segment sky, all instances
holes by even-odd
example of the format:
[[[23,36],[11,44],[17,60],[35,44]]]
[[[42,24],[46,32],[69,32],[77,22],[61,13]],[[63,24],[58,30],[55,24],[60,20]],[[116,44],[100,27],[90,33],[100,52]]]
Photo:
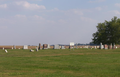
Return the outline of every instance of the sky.
[[[118,16],[116,17],[120,18],[120,0],[0,0],[0,36],[1,34],[0,41],[0,45],[38,45],[39,43],[44,44],[69,44],[70,42],[86,44],[86,43],[91,43],[93,36],[91,35],[97,31],[96,25],[97,26],[98,23],[101,23],[105,21],[105,20],[110,21],[114,16]]]

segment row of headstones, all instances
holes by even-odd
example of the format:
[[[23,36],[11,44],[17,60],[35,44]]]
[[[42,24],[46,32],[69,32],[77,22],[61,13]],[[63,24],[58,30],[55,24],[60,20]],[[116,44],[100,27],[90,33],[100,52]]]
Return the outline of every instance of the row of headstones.
[[[28,47],[29,46],[25,45],[24,44],[23,49],[28,49]],[[16,49],[16,48],[15,44],[11,49]],[[5,49],[3,46],[3,51]],[[19,47],[18,49],[20,49]]]
[[[110,45],[104,44],[106,45],[102,45],[102,43],[100,43],[100,49],[116,49],[118,47],[114,45],[116,44],[111,45],[113,44],[111,43]]]
[[[50,45],[48,44],[43,44],[43,48],[42,48],[40,42],[39,45],[39,51],[41,49],[49,49],[50,47]],[[65,49],[65,46],[54,45],[53,49]]]

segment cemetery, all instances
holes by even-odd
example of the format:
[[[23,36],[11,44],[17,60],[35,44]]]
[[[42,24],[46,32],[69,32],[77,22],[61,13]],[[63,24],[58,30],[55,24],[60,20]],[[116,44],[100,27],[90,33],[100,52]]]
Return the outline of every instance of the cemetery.
[[[75,49],[80,48],[92,49],[90,48],[95,49],[113,49],[120,48],[120,45],[116,45],[113,43],[112,45],[112,43],[109,45],[105,44],[104,46],[101,42],[100,45],[75,45],[74,42],[69,42],[71,43],[67,45],[63,45],[55,44],[57,45],[43,44],[43,46],[40,42],[38,46],[32,46],[28,45],[30,46],[26,45],[20,46],[15,45],[7,46],[8,45],[4,46],[0,46],[0,49],[36,49],[40,50],[45,49],[70,49],[77,48]]]
[[[1,77],[22,77],[26,77],[30,76],[31,77],[58,77],[56,76],[63,77],[102,77],[118,77],[120,76],[119,71],[120,59],[120,50],[119,48],[115,49],[93,49],[85,47],[76,49],[75,47],[74,50],[75,51],[68,49],[64,49],[64,46],[63,49],[58,49],[59,48],[57,44],[56,47],[57,49],[43,49],[39,50],[39,47],[36,47],[36,49],[17,49],[17,47],[16,45],[16,49],[0,49],[0,71],[1,71],[0,74]],[[38,48],[38,52],[36,51]],[[107,47],[106,45],[105,47]]]
[[[29,77],[27,76],[34,77],[119,77],[120,75],[119,71],[120,59],[120,46],[113,43],[112,43],[109,45],[100,43],[100,45],[94,45],[96,46],[90,45],[75,45],[75,43],[73,42],[71,42],[67,45],[63,45],[55,44],[57,45],[43,44],[39,43],[38,46],[31,46],[27,45],[19,46],[15,45],[7,46],[0,46],[0,68],[0,77],[9,77],[13,76],[18,77]]]

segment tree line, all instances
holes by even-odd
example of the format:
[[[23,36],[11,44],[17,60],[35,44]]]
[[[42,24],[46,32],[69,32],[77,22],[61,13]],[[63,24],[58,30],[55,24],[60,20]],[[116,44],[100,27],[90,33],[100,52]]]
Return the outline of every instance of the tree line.
[[[115,17],[110,20],[112,21],[108,21],[106,20],[102,23],[98,23],[97,27],[96,25],[97,29],[97,32],[93,33],[92,43],[95,44],[100,44],[101,43],[110,45],[111,43],[120,44],[120,19],[115,16]]]

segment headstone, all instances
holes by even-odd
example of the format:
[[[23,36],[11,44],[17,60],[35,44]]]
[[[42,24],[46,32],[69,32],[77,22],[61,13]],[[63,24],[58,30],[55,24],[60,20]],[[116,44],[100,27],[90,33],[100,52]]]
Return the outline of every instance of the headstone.
[[[54,49],[60,49],[60,46],[58,45],[54,45]]]
[[[39,50],[43,48],[41,48],[41,43],[39,43]]]
[[[16,48],[15,44],[14,46],[13,46],[15,50]]]
[[[36,47],[36,51],[38,51],[38,47]]]
[[[8,52],[5,48],[5,52],[8,53]]]
[[[34,50],[30,49],[30,52],[34,52]]]
[[[3,49],[4,51],[4,46]]]
[[[73,49],[74,51],[74,42],[70,42],[70,44],[69,49]]]
[[[48,44],[43,44],[43,49],[48,49]]]
[[[78,49],[78,44],[76,42],[76,49]]]
[[[104,46],[104,49],[108,49],[108,45],[106,43]]]
[[[115,49],[115,43],[114,43],[112,48]]]
[[[103,49],[104,47],[101,42],[100,44],[100,49]]]
[[[65,49],[65,46],[61,46],[61,49]]]
[[[109,49],[112,49],[112,42],[109,46]]]
[[[95,50],[97,48],[95,45]]]
[[[47,46],[48,50],[50,47],[49,43]]]
[[[98,49],[100,46],[97,46]]]
[[[23,49],[28,49],[28,47],[29,46],[25,45],[24,44]]]
[[[13,50],[13,47],[12,48]]]

